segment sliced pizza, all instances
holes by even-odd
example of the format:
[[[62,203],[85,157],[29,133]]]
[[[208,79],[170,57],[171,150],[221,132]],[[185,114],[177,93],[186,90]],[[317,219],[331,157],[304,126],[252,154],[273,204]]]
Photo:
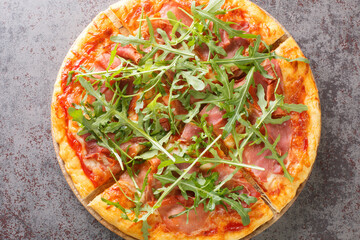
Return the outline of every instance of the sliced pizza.
[[[217,182],[222,182],[228,175],[233,175],[231,179],[223,186],[229,189],[239,188],[237,191],[244,200],[241,205],[249,212],[248,215],[250,223],[244,226],[242,218],[236,210],[224,200],[224,205],[215,207],[212,211],[207,210],[210,204],[209,201],[214,201],[211,197],[206,201],[193,208],[196,196],[190,196],[186,199],[180,194],[181,188],[186,186],[187,182],[178,187],[162,201],[161,206],[156,209],[153,214],[147,218],[148,232],[151,239],[239,239],[249,234],[263,224],[272,219],[273,215],[272,211],[261,198],[261,194],[243,177],[242,172],[224,164],[220,164],[211,170],[211,174],[215,173],[219,175]],[[143,239],[143,221],[134,221],[136,218],[136,206],[134,192],[136,193],[137,189],[136,184],[141,187],[147,177],[147,183],[153,188],[160,188],[163,177],[156,174],[157,170],[157,166],[162,162],[156,158],[148,161],[140,167],[138,174],[134,178],[134,183],[128,173],[124,173],[116,183],[94,199],[89,205],[92,208],[104,219],[126,234],[139,239]],[[142,203],[154,206],[154,197],[151,189],[147,189],[142,198]],[[199,179],[210,174],[207,170],[201,167],[197,166],[193,171],[193,177]],[[208,191],[209,187],[206,182],[202,188],[204,192]],[[151,166],[155,169],[146,174]],[[187,191],[193,191],[195,190],[188,186]],[[178,164],[179,168],[184,167],[183,164]],[[185,211],[186,212],[178,217],[177,215]],[[223,197],[221,195],[217,195],[218,199]],[[209,192],[206,194],[215,194]]]
[[[308,62],[293,39],[289,38],[272,52],[270,47],[284,35],[284,31],[278,23],[253,3],[245,0],[177,1],[130,0],[117,3],[104,13],[99,14],[74,44],[61,69],[55,87],[52,106],[53,139],[59,144],[59,154],[81,197],[85,197],[98,187],[115,180],[115,184],[94,198],[89,205],[104,219],[126,234],[135,238],[166,239],[174,238],[189,239],[238,239],[246,236],[275,216],[271,207],[280,212],[295,196],[298,189],[308,176],[315,158],[320,134],[320,112],[317,91]],[[263,196],[271,203],[269,207]]]

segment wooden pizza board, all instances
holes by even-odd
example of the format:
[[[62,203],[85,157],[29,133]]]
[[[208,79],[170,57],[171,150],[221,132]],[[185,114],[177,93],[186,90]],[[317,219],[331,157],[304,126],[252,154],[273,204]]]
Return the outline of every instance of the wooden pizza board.
[[[71,177],[67,172],[65,168],[65,165],[59,154],[59,144],[55,141],[53,130],[52,132],[53,143],[55,150],[56,154],[59,165],[64,176],[71,189],[77,198],[88,212],[104,226],[119,236],[127,240],[138,240],[122,232],[117,228],[105,220],[96,212],[90,207],[88,205],[95,197],[101,193],[106,189],[111,186],[115,183],[112,178],[109,182],[96,189],[86,197],[82,198],[76,189]],[[269,203],[269,202],[265,196],[263,196],[264,201],[267,203],[273,212],[274,215],[272,219],[267,222],[259,227],[250,234],[240,240],[248,240],[263,232],[281,218],[285,213],[293,204],[296,200],[299,195],[304,188],[307,182],[310,175],[310,173],[307,178],[299,187],[295,196],[281,211],[282,212],[277,212]],[[287,39],[292,37],[286,29],[273,17],[265,10],[258,6],[262,10],[278,24],[281,26],[285,34],[277,40],[272,46],[272,49],[276,48],[283,42]],[[127,32],[122,26],[119,20],[110,8],[100,13],[99,14],[105,13],[113,23],[116,27],[120,29],[120,32]]]

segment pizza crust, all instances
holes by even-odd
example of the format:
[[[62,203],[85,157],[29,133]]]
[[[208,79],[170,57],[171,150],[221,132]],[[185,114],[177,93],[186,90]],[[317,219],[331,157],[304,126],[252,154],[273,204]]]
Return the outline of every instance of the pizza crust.
[[[76,189],[82,198],[86,197],[90,193],[95,190],[95,186],[85,174],[81,166],[81,163],[76,153],[69,144],[67,136],[68,127],[65,114],[61,108],[58,99],[59,95],[63,94],[62,83],[63,75],[67,62],[76,60],[79,56],[85,56],[84,50],[90,39],[92,39],[96,33],[100,33],[100,38],[105,38],[105,35],[101,37],[101,33],[110,30],[115,34],[119,33],[118,29],[115,27],[105,13],[99,13],[94,19],[83,31],[77,39],[66,56],[58,74],[54,88],[51,107],[52,133],[55,140],[58,145],[58,153],[65,164],[65,168],[72,180]],[[94,55],[99,54],[103,51],[100,45],[91,53]],[[88,56],[90,61],[83,65],[90,64],[92,56]]]
[[[266,194],[270,200],[274,208],[279,212],[294,198],[300,185],[308,178],[315,160],[320,137],[321,123],[320,103],[319,100],[318,91],[309,64],[301,62],[293,62],[291,63],[285,60],[278,60],[283,75],[285,91],[287,87],[298,80],[302,80],[302,86],[298,86],[299,88],[303,87],[305,91],[305,98],[303,103],[308,107],[308,121],[303,138],[307,140],[307,149],[292,148],[289,152],[289,158],[292,160],[287,168],[290,174],[294,177],[294,181],[291,182],[283,176],[278,175],[274,177],[272,181],[264,185],[266,189]],[[293,38],[289,38],[279,46],[275,51],[278,55],[292,59],[304,56],[299,47]]]

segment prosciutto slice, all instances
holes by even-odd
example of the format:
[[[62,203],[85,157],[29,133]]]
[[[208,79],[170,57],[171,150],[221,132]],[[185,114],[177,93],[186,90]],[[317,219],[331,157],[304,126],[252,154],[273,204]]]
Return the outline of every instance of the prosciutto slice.
[[[205,224],[210,212],[204,212],[204,207],[202,204],[196,208],[196,212],[193,210],[189,212],[188,223],[186,214],[173,218],[168,218],[185,210],[185,206],[192,206],[193,201],[190,197],[187,201],[181,196],[176,196],[172,195],[164,200],[161,206],[158,210],[161,217],[167,229],[171,231],[182,232],[188,234],[190,234],[197,230],[206,228]]]
[[[244,187],[243,189],[239,191],[240,194],[243,193],[247,194],[254,197],[260,197],[261,195],[244,177],[242,171],[239,170],[229,181],[225,183],[224,187],[231,189],[238,186],[242,186]],[[226,179],[226,177],[233,173],[235,169],[234,167],[224,164],[220,164],[211,171],[215,171],[219,173],[219,177],[218,182],[222,181]]]
[[[243,152],[243,162],[246,164],[255,165],[261,167],[265,169],[264,171],[252,169],[249,169],[254,176],[258,179],[263,182],[267,182],[269,175],[273,173],[276,174],[283,174],[283,172],[282,168],[279,163],[275,160],[266,158],[266,156],[271,156],[271,151],[267,150],[263,153],[260,155],[257,154],[264,148],[263,144],[258,144],[260,145],[255,144],[251,145],[250,144],[246,146]]]
[[[289,150],[291,141],[292,132],[291,125],[291,121],[289,120],[281,124],[267,124],[265,125],[268,133],[270,142],[274,143],[278,136],[280,135],[280,139],[277,145],[277,150],[280,155],[284,154]]]
[[[109,53],[105,53],[96,59],[95,67],[96,71],[103,71],[108,68],[111,56]],[[110,69],[114,69],[120,65],[121,64],[121,60],[117,58],[114,58],[114,60],[111,66],[110,65]]]
[[[142,187],[147,174],[147,179],[147,184],[145,188],[144,194],[141,200],[144,203],[150,202],[154,202],[155,200],[153,193],[152,188],[157,188],[161,187],[161,183],[153,177],[153,174],[157,172],[157,169],[161,161],[157,158],[153,158],[148,160],[144,163],[140,165],[136,165],[133,170],[134,174],[135,172],[138,173],[134,175],[134,178],[137,185],[141,190]],[[120,177],[120,181],[126,182],[129,186],[134,187],[134,183],[130,176],[129,176],[128,172],[124,172]],[[148,176],[147,173],[149,172]]]
[[[184,107],[180,101],[176,99],[173,99],[170,104],[173,111],[174,115],[184,115],[188,113],[188,112]],[[163,96],[162,99],[165,105],[168,106],[169,102],[169,96],[167,95],[165,96]]]
[[[125,47],[118,46],[117,49],[117,55],[121,57],[126,59],[130,59],[136,63],[137,64],[141,58],[142,56],[141,54],[137,52],[137,51],[134,47],[128,46],[123,46]]]
[[[228,55],[221,58],[232,58],[239,49],[241,47],[243,47],[245,51],[251,43],[246,39],[239,37],[229,38],[228,34],[225,30],[221,29],[219,30],[220,34],[221,40],[219,38],[219,43],[217,43],[217,45],[223,48],[227,54]],[[202,45],[196,47],[195,50],[196,52],[202,60],[206,61],[208,59],[209,55],[209,49],[207,45],[206,44],[202,44]],[[249,29],[249,23],[245,22],[241,22],[237,24],[232,24],[231,26],[233,29],[240,30],[247,32]],[[212,25],[210,25],[210,28],[212,28]]]
[[[244,47],[244,50],[246,50],[250,44],[250,42],[246,39],[239,37],[229,38],[228,34],[225,30],[221,29],[220,30],[221,38],[221,42],[218,44],[227,52],[227,56],[223,58],[232,58],[239,49],[240,47]],[[232,28],[236,30],[248,31],[249,29],[249,23],[247,22],[239,22],[241,23],[231,25]]]
[[[188,26],[190,26],[192,22],[192,20],[187,14],[182,11],[179,7],[184,7],[179,4],[173,1],[171,1],[166,4],[165,3],[159,12],[152,16],[156,18],[161,18],[159,19],[151,20],[151,22],[153,29],[155,29],[159,28],[165,31],[171,40],[172,25],[168,20],[167,13],[170,11],[174,14],[177,19],[183,23]],[[143,24],[145,25],[142,28],[142,35],[143,35],[145,39],[149,37],[149,32],[147,24]],[[163,38],[160,35],[157,31],[155,31],[154,36],[157,42],[163,44],[164,42]]]
[[[113,157],[111,155],[110,151],[107,149],[98,145],[96,140],[92,140],[85,142],[84,140],[85,146],[84,156],[82,159],[83,164],[95,185],[99,185],[107,181],[111,176],[109,169],[109,167],[114,174],[119,173],[121,169],[117,160]],[[139,143],[145,140],[142,138],[133,138],[128,142],[121,144],[120,147],[123,151],[125,151],[132,157],[137,155],[146,147]],[[110,138],[114,139],[114,134],[108,134]],[[81,137],[84,139],[89,135],[87,134]]]
[[[120,166],[116,160],[110,157],[110,151],[107,149],[98,145],[96,140],[92,140],[85,143],[85,151],[84,156],[82,159],[82,163],[86,170],[85,170],[90,176],[90,178],[94,184],[96,186],[100,185],[105,182],[110,178],[110,174],[109,167],[113,172],[114,174],[118,173],[121,169],[120,170]],[[81,137],[84,139],[89,135],[87,134]]]
[[[227,112],[224,110],[220,110],[220,108],[216,106],[214,107],[210,110],[208,110],[209,105],[206,105],[199,114],[202,116],[207,113],[207,117],[205,118],[209,125],[213,126],[213,128],[214,132],[218,135],[222,134],[223,130],[222,128],[226,125],[227,121],[227,120],[223,118],[223,115]]]
[[[202,132],[202,128],[199,127],[192,123],[187,123],[185,126],[180,138],[181,141],[185,143],[191,143],[192,141],[192,137],[195,136],[200,136],[198,135]]]
[[[183,21],[181,22],[188,26],[189,26],[192,24],[192,20],[187,14],[183,12],[180,8],[182,8],[184,7],[179,4],[175,2],[171,1],[168,4],[164,4],[164,5],[160,11],[160,14],[162,18],[167,18],[167,14],[169,10],[170,11],[175,15],[177,19]]]
[[[265,60],[262,64],[262,65],[269,75],[273,77],[272,79],[268,79],[263,76],[258,72],[254,72],[254,80],[256,85],[260,83],[263,87],[265,91],[265,98],[268,102],[275,99],[274,93],[277,83],[278,79],[280,79],[280,83],[276,93],[278,94],[282,94],[283,90],[282,77],[282,75],[280,67],[278,63],[274,58],[273,60],[269,61],[270,60]]]

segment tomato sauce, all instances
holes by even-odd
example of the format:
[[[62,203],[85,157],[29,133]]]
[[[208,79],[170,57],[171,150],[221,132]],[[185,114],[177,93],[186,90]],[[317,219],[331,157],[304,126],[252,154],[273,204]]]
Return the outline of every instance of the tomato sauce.
[[[87,168],[83,161],[82,146],[80,142],[68,131],[69,117],[68,112],[68,108],[71,107],[73,102],[70,100],[72,96],[79,96],[75,88],[79,86],[79,83],[70,82],[67,86],[69,72],[74,70],[78,70],[81,65],[91,65],[95,60],[97,56],[101,54],[100,51],[105,52],[110,51],[112,44],[109,39],[111,35],[119,34],[110,27],[103,29],[100,28],[95,25],[98,31],[94,32],[89,32],[87,37],[89,38],[82,48],[78,51],[71,50],[74,56],[67,60],[61,75],[61,86],[63,93],[57,96],[57,102],[61,111],[63,115],[57,117],[63,117],[65,121],[66,125],[66,135],[68,142],[71,147],[75,152],[80,161],[83,170],[85,174],[91,181],[96,188],[99,184],[99,183],[91,170]],[[100,21],[104,21],[108,18],[104,15]]]

